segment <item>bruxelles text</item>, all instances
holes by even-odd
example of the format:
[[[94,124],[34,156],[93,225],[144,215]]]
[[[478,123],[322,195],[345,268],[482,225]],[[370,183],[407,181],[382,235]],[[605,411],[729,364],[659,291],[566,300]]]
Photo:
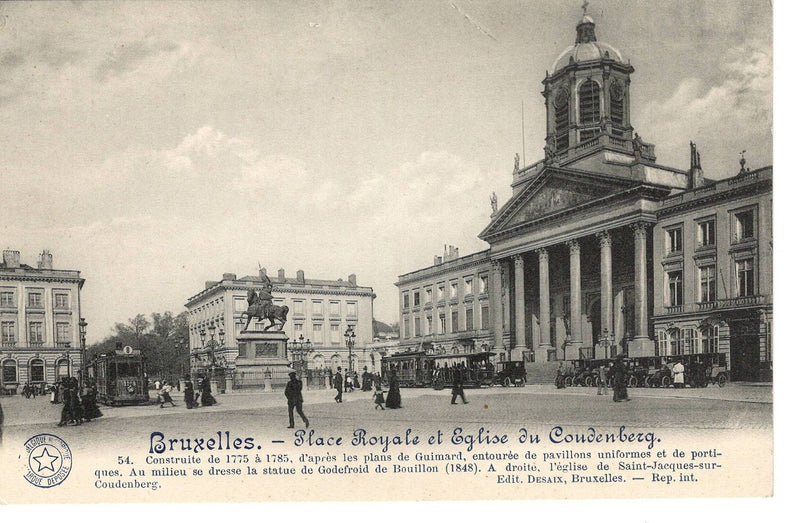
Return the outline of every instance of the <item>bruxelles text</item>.
[[[516,434],[496,433],[484,427],[474,430],[456,427],[447,433],[440,429],[430,435],[422,435],[408,427],[403,433],[375,434],[361,428],[354,430],[350,436],[324,434],[313,429],[295,431],[291,444],[295,447],[307,449],[317,447],[321,449],[346,446],[386,452],[395,447],[403,447],[451,445],[471,451],[477,446],[497,446],[515,443],[526,445],[534,445],[542,443],[576,445],[611,444],[647,444],[647,449],[652,449],[655,444],[661,441],[654,432],[639,432],[630,430],[623,426],[610,430],[601,430],[590,426],[584,429],[566,429],[560,426],[554,426],[544,435],[521,427]],[[162,432],[151,432],[149,454],[161,454],[169,452],[190,452],[261,449],[255,438],[232,435],[229,431],[220,430],[203,437],[169,437]]]

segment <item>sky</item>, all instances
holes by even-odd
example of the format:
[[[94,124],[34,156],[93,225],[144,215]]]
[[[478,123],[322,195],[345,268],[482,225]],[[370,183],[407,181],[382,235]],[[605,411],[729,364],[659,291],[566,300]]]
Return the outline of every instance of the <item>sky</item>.
[[[397,276],[431,264],[446,244],[458,246],[462,255],[489,247],[476,236],[488,224],[493,190],[502,205],[509,197],[514,154],[522,154],[524,105],[525,164],[543,157],[544,109],[541,80],[559,53],[574,42],[581,1],[430,0],[401,2],[116,2],[0,3],[0,247],[20,250],[23,262],[34,266],[43,248],[53,252],[55,268],[80,270],[86,281],[81,298],[90,344],[110,335],[114,324],[143,313],[184,310],[186,299],[226,272],[253,276],[261,263],[271,273],[305,271],[306,278],[337,279],[356,273],[360,284],[374,288],[376,320],[397,321]],[[752,168],[772,164],[772,4],[767,0],[694,2],[595,0],[588,5],[599,39],[616,47],[633,66],[631,118],[642,139],[655,144],[659,164],[688,169],[690,140],[697,142],[707,178],[734,176],[742,149]]]

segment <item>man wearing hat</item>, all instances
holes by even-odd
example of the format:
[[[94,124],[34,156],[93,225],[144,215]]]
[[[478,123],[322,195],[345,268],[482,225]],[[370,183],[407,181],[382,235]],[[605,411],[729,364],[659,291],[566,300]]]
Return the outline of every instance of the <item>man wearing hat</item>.
[[[302,383],[299,379],[298,381],[296,372],[293,371],[289,373],[289,380],[285,389],[285,394],[288,403],[289,423],[289,428],[294,428],[294,411],[295,409],[305,424],[306,428],[309,426],[309,422],[302,409],[303,400],[302,393]]]

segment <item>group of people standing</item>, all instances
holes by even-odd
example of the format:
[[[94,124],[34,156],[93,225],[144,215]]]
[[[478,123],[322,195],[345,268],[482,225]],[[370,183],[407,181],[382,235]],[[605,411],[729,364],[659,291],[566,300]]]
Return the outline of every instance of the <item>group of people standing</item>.
[[[624,355],[620,354],[615,358],[613,363],[610,368],[604,363],[597,368],[597,395],[608,395],[608,381],[610,376],[613,392],[613,402],[619,402],[630,401],[627,390],[628,370],[625,360]],[[567,375],[561,362],[557,371],[556,381],[556,386],[558,389],[567,387],[565,383]]]
[[[187,409],[212,406],[218,403],[212,394],[210,379],[205,376],[201,377],[197,392],[190,377],[186,375],[184,385],[184,400]]]
[[[60,398],[63,404],[60,421],[57,426],[74,425],[81,425],[84,421],[89,422],[93,419],[99,418],[103,415],[97,405],[97,388],[93,383],[87,382],[81,387],[77,377],[64,377],[58,385],[57,390],[52,391],[51,401],[56,402]]]

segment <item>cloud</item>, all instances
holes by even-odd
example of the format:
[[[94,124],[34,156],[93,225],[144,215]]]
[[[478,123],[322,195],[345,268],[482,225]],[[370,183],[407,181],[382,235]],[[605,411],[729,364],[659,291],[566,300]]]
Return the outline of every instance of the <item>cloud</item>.
[[[705,173],[714,178],[728,177],[736,173],[737,152],[747,148],[752,165],[757,166],[771,163],[772,135],[763,135],[763,129],[770,129],[772,124],[772,55],[769,46],[752,41],[731,49],[723,58],[720,68],[724,74],[718,82],[711,85],[697,77],[685,78],[667,100],[652,100],[643,109],[640,119],[644,122],[659,122],[659,126],[651,126],[652,131],[647,138],[655,142],[661,155],[658,161],[681,167],[688,167],[688,140],[696,140],[701,151],[713,151],[714,156],[704,158],[704,165],[730,165],[730,169]]]
[[[106,58],[99,63],[96,69],[95,75],[98,80],[104,81],[113,76],[132,71],[146,60],[164,54],[168,54],[180,49],[176,43],[157,39],[151,37],[143,40],[126,42],[115,45],[107,54]]]

